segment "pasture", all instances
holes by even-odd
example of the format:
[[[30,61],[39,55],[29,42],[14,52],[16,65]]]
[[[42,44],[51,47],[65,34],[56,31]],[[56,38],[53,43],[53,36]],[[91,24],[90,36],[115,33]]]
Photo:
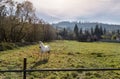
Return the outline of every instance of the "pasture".
[[[23,47],[12,50],[8,50],[6,51],[0,52],[0,70],[9,70],[18,69],[22,69],[23,65],[23,58],[27,57],[27,69],[31,69],[48,68],[120,68],[120,43],[116,43],[98,42],[86,42],[68,41],[56,41],[52,42],[44,43],[50,45],[52,50],[51,51],[50,55],[47,55],[44,59],[46,60],[41,59],[38,55],[40,51],[39,47],[39,43],[38,45],[34,45],[28,46]],[[96,71],[92,72],[35,72],[27,73],[27,78],[30,79],[115,79],[120,79],[120,71]],[[22,73],[5,73],[1,74],[0,72],[0,78],[5,79],[21,79],[22,77]]]

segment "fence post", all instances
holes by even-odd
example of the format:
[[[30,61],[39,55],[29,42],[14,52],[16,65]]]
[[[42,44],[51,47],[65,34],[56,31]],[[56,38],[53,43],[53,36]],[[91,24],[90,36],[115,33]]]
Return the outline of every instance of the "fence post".
[[[23,68],[23,79],[26,79],[26,66],[27,64],[26,63],[27,59],[25,58],[24,57]]]

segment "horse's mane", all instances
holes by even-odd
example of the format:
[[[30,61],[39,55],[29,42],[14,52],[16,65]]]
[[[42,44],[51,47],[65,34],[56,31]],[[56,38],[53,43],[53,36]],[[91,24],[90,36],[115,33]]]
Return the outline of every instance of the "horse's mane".
[[[39,41],[40,45],[44,46],[43,42],[41,41]]]

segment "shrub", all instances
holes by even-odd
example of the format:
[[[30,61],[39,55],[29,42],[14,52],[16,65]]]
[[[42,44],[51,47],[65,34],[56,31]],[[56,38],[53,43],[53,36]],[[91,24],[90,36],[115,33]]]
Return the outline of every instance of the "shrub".
[[[0,51],[11,50],[17,47],[14,43],[11,43],[3,42],[1,43],[0,44]]]

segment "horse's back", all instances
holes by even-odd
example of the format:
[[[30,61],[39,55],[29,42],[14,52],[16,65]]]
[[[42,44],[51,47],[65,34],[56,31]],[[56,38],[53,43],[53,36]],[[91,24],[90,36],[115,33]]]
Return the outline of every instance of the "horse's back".
[[[51,46],[47,45],[45,47],[47,51],[50,51],[50,47]]]

